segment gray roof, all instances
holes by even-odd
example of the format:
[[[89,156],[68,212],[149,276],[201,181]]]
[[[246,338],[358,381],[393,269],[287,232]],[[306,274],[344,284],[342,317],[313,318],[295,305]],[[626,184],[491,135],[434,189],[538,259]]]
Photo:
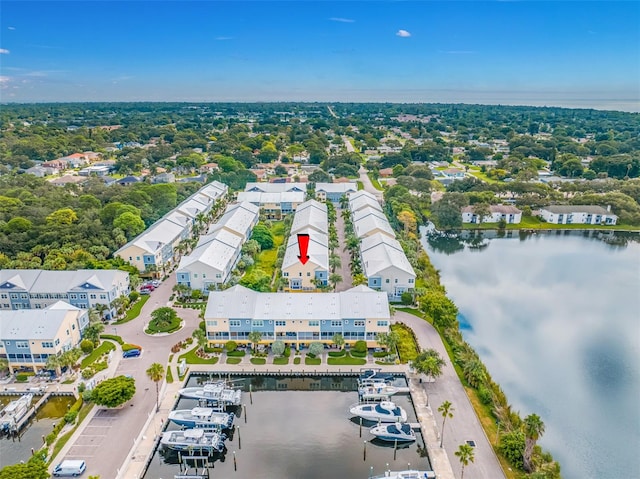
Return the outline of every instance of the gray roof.
[[[357,184],[350,182],[343,183],[316,183],[316,192],[321,191],[328,193],[340,193],[345,194],[349,192],[354,192],[358,191]]]
[[[314,270],[318,268],[324,270],[328,270],[328,260],[329,256],[328,247],[328,236],[309,229],[306,229],[299,232],[309,234],[310,238],[308,250],[309,261],[307,265],[311,263],[317,266]],[[293,234],[289,237],[282,265],[282,269],[288,268],[298,262],[299,248],[297,234]]]
[[[208,266],[221,272],[226,270],[227,266],[234,261],[238,253],[238,249],[220,241],[214,239],[203,244],[197,247],[188,255],[182,256],[178,267],[178,271],[191,268],[196,262]]]
[[[365,286],[359,286],[340,293],[264,293],[251,290],[240,285],[237,285],[224,291],[210,291],[207,307],[205,313],[205,319],[221,318],[271,320],[275,319],[332,320],[364,318],[389,319],[390,317],[387,293],[375,291]]]
[[[290,191],[297,189],[306,194],[307,188],[307,183],[276,183],[254,182],[248,182],[245,187],[245,192],[248,192],[253,189],[256,189],[263,192],[276,193]]]
[[[361,239],[360,251],[364,252],[370,249],[370,248],[378,246],[380,244],[385,244],[401,252],[403,252],[402,246],[397,239],[389,237],[387,234],[377,233]]]
[[[384,220],[388,222],[388,219],[384,212],[371,206],[366,206],[353,213],[352,222],[356,222],[367,216],[372,215]]]
[[[314,230],[327,234],[328,232],[328,221],[326,209],[324,210],[314,207],[307,207],[302,209],[298,208],[296,211],[291,227],[290,232],[291,235],[296,234],[303,229],[311,228]]]
[[[379,229],[395,239],[395,233],[387,220],[373,215],[368,215],[353,223],[357,238],[361,238],[367,235],[372,231]]]
[[[259,207],[256,206],[248,202],[243,202],[228,206],[225,213],[214,227],[213,230],[224,227],[237,233],[244,236],[250,227],[259,217]]]
[[[404,252],[393,247],[383,242],[371,247],[365,251],[362,251],[362,263],[364,275],[368,277],[376,276],[381,273],[391,268],[395,268],[410,274],[415,277],[415,273]]]
[[[382,208],[380,204],[373,196],[369,195],[370,196],[363,195],[353,198],[357,193],[351,196],[349,203],[349,207],[352,212],[355,212],[363,208],[368,206],[378,210],[382,212]]]
[[[519,214],[523,212],[514,206],[510,205],[496,204],[498,205],[489,205],[489,209],[490,213],[511,214]],[[463,213],[475,213],[474,206],[467,206],[461,209]]]
[[[118,270],[87,270],[65,271],[37,270],[0,270],[0,291],[8,282],[23,290],[36,293],[60,293],[75,290],[87,290],[93,287],[104,290],[109,291],[120,282],[127,281],[128,273]]]
[[[275,192],[261,192],[240,192],[237,196],[237,200],[242,202],[247,201],[252,203],[265,204],[271,203],[278,204],[285,202],[296,203],[302,203],[305,199],[306,193],[304,192],[293,191]]]
[[[600,206],[594,205],[552,205],[541,208],[542,210],[546,210],[552,213],[559,214],[582,213],[601,215],[615,216],[613,213],[604,208]]]
[[[85,313],[78,308],[64,302],[60,301],[42,310],[33,309],[13,310],[0,311],[0,340],[46,340],[53,339],[69,313],[74,314],[76,318]]]

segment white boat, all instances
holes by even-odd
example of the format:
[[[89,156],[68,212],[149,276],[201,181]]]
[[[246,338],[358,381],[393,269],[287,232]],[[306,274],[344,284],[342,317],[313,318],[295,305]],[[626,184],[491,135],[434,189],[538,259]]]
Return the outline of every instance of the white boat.
[[[0,431],[7,432],[16,428],[18,423],[25,415],[28,411],[33,398],[33,393],[23,394],[19,399],[10,402],[7,406],[4,407],[0,413]]]
[[[390,471],[386,471],[384,475],[380,475],[374,476],[368,479],[383,479],[385,478],[390,479],[435,479],[436,475],[434,471],[405,470],[401,471],[392,471],[388,470]]]
[[[381,440],[392,442],[396,441],[401,442],[410,442],[416,440],[416,436],[410,424],[406,423],[389,423],[378,425],[370,429],[371,433]]]
[[[219,382],[207,383],[202,386],[184,388],[179,390],[179,394],[185,398],[203,400],[223,406],[237,406],[241,404],[241,395],[242,391],[238,389],[229,388],[224,381],[217,381]]]
[[[358,379],[361,381],[370,380],[387,382],[390,383],[395,379],[392,373],[383,372],[381,368],[362,368],[361,373]]]
[[[161,444],[173,450],[182,451],[190,450],[194,451],[221,452],[224,448],[224,441],[227,435],[214,431],[206,431],[203,429],[189,429],[182,431],[170,431],[164,432],[160,441]]]
[[[232,426],[235,416],[234,412],[226,413],[217,409],[205,407],[197,407],[192,409],[178,410],[171,411],[168,416],[168,419],[181,426],[192,428],[214,428],[227,429]]]
[[[362,400],[384,400],[399,392],[399,388],[389,385],[385,382],[379,381],[365,381],[358,387],[358,394]]]
[[[391,401],[382,401],[379,403],[362,403],[356,404],[350,407],[350,413],[363,419],[378,422],[407,422],[407,414],[405,410]]]

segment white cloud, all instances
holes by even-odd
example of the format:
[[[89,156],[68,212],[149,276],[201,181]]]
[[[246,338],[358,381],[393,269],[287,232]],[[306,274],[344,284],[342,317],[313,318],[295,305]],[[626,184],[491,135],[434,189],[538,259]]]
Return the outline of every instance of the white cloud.
[[[328,19],[335,22],[346,23],[354,23],[355,21],[356,20],[340,17],[332,17]]]
[[[406,30],[401,29],[396,32],[396,36],[403,37],[401,38],[406,38],[411,36],[411,33]]]
[[[0,54],[8,54],[11,52],[7,49],[0,48]]]
[[[16,30],[16,28],[12,26],[9,26],[8,29],[11,30]]]

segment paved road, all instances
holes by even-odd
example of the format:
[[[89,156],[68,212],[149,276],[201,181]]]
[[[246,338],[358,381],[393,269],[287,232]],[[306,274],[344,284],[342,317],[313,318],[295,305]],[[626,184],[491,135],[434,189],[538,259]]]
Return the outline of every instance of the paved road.
[[[345,135],[343,135],[342,138],[347,151],[347,152],[352,153],[350,152],[355,152],[355,150],[351,142],[349,137]]]
[[[143,353],[139,358],[120,359],[114,375],[132,375],[136,382],[136,393],[130,402],[119,410],[97,410],[80,435],[56,460],[69,459],[84,459],[87,463],[87,475],[99,475],[102,479],[115,478],[118,470],[124,462],[148,417],[155,409],[156,402],[155,385],[146,375],[146,369],[153,363],[167,364],[171,346],[191,335],[199,321],[197,309],[177,309],[178,315],[185,320],[185,327],[176,333],[159,337],[152,337],[145,334],[144,329],[150,318],[150,313],[157,308],[167,305],[175,280],[174,274],[153,292],[143,308],[139,317],[128,323],[116,326],[107,326],[105,333],[112,334],[116,333],[126,342],[134,343],[143,347]]]
[[[360,177],[360,181],[364,184],[364,190],[374,195],[381,204],[383,201],[383,193],[375,188],[371,182],[371,181],[367,174],[367,170],[362,166],[360,166],[359,173]]]
[[[460,477],[461,467],[454,453],[462,443],[468,440],[476,442],[475,453],[475,462],[465,468],[465,477],[480,479],[497,479],[505,477],[501,467],[479,421],[462,385],[453,367],[449,361],[445,348],[436,330],[427,322],[411,314],[397,311],[394,318],[394,322],[403,322],[413,329],[421,347],[425,349],[432,348],[438,351],[446,361],[442,376],[432,383],[422,382],[428,396],[428,401],[436,418],[439,431],[442,423],[442,418],[436,409],[445,401],[450,401],[454,409],[453,413],[454,417],[446,420],[443,446],[447,453],[456,477]]]

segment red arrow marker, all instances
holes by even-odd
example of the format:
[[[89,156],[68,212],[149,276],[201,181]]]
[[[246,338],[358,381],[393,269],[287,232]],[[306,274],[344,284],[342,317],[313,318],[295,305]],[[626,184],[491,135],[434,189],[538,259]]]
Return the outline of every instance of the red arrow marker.
[[[298,257],[300,261],[303,265],[309,260],[308,251],[309,241],[310,239],[309,234],[297,234],[299,249],[300,254]]]

